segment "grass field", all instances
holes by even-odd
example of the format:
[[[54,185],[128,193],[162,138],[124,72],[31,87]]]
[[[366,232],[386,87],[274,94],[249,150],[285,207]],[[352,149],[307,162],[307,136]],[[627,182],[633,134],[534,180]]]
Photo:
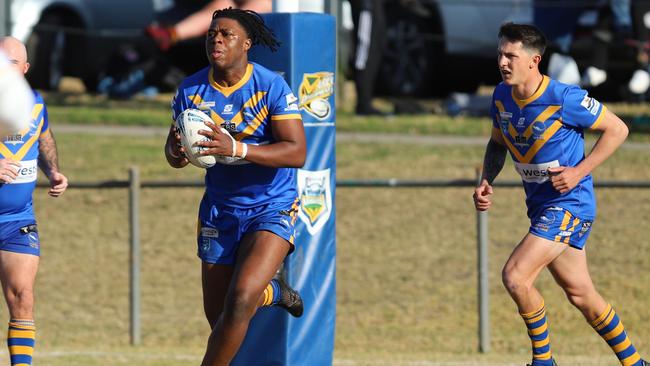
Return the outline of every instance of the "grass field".
[[[84,125],[98,125],[107,124],[127,126],[168,126],[171,120],[169,104],[174,95],[162,94],[153,98],[140,98],[124,101],[111,100],[101,96],[73,93],[45,94],[51,120]],[[440,101],[423,100],[419,101],[425,113],[417,115],[398,115],[386,117],[358,117],[353,114],[354,100],[353,91],[347,91],[345,95],[341,95],[337,103],[337,132],[371,132],[456,135],[475,136],[488,136],[490,131],[490,124],[486,118],[460,116],[453,118],[441,113]],[[643,132],[630,136],[631,141],[650,141],[650,108],[645,104],[607,103],[608,108],[621,116],[634,131]],[[376,102],[386,111],[388,100],[380,99]],[[349,89],[354,87],[350,84],[343,89]]]
[[[457,188],[423,189],[346,188],[337,191],[337,284],[336,365],[416,365],[421,366],[522,365],[529,360],[529,344],[515,307],[500,285],[500,267],[527,227],[521,189],[497,188],[495,205],[490,214],[490,273],[492,352],[485,357],[477,353],[475,215],[471,201],[471,189]],[[50,199],[42,189],[34,194],[43,244],[41,268],[37,283],[38,366],[161,365],[199,364],[208,329],[202,313],[199,270],[193,237],[200,189],[144,189],[142,196],[142,347],[129,348],[127,191],[122,189],[70,190],[60,199]],[[588,245],[594,281],[620,314],[641,353],[650,355],[650,312],[644,302],[650,296],[650,274],[644,261],[649,255],[650,190],[599,190],[600,216]],[[432,179],[473,178],[482,155],[482,147],[414,146],[347,143],[337,146],[337,173],[339,179],[368,178]],[[162,137],[120,137],[58,134],[62,167],[73,182],[126,179],[128,166],[139,165],[143,179],[201,179],[201,170],[191,167],[177,171],[166,166],[162,154]],[[561,365],[609,366],[618,364],[604,343],[570,305],[546,273],[538,281],[548,304],[553,346]],[[597,171],[596,179],[650,180],[650,150],[622,150]],[[502,179],[516,179],[510,164],[504,170]],[[7,362],[3,352],[0,363]]]

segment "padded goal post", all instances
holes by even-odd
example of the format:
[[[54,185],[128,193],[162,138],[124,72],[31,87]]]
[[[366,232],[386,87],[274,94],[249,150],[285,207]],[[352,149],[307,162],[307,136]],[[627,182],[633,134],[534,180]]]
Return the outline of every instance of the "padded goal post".
[[[288,365],[331,366],[333,362],[336,305],[335,286],[335,130],[335,112],[336,22],[333,16],[315,13],[270,13],[263,16],[266,23],[277,35],[282,45],[274,54],[264,47],[253,47],[249,59],[283,75],[299,101],[307,142],[307,159],[304,167],[298,171],[298,184],[302,204],[297,226],[296,249],[285,261],[284,271],[289,284],[301,293],[305,307],[303,316],[297,319],[292,317],[284,310],[276,307],[260,309],[253,319],[245,340],[232,365],[237,366],[279,366]]]

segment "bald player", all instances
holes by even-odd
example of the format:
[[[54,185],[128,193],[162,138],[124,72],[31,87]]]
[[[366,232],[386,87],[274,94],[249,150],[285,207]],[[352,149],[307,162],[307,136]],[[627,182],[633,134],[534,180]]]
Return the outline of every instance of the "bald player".
[[[67,188],[67,179],[59,170],[56,144],[48,123],[47,111],[42,98],[38,92],[34,91],[34,103],[31,114],[32,121],[26,128],[14,134],[4,137],[0,145],[0,278],[10,317],[8,328],[7,342],[12,366],[21,366],[32,365],[32,357],[35,341],[34,308],[34,284],[39,262],[40,250],[40,240],[32,205],[32,194],[36,184],[38,167],[46,175],[50,183],[49,196],[59,197]],[[27,74],[29,67],[25,46],[14,37],[2,37],[0,41],[0,49],[7,55],[12,67],[22,75]]]
[[[33,93],[23,74],[18,72],[11,65],[5,53],[0,50],[0,136],[4,136],[9,133],[14,132],[25,127],[31,121],[31,111],[33,107],[34,101]]]

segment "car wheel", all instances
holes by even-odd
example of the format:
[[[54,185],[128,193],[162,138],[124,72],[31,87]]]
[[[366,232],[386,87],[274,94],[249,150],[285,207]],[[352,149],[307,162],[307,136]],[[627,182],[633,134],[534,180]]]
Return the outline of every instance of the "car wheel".
[[[56,90],[64,73],[66,49],[70,48],[71,39],[61,27],[65,26],[69,27],[70,23],[65,21],[64,15],[57,13],[48,13],[43,16],[35,28],[27,43],[28,52],[31,65],[31,68],[27,76],[33,88],[49,90]]]
[[[387,3],[386,8],[386,14],[391,14],[386,19],[386,41],[381,64],[381,71],[378,76],[376,84],[377,93],[385,95],[399,95],[416,96],[431,95],[434,91],[434,71],[441,60],[443,46],[437,13],[434,9],[430,9],[426,17],[415,13],[396,3]]]

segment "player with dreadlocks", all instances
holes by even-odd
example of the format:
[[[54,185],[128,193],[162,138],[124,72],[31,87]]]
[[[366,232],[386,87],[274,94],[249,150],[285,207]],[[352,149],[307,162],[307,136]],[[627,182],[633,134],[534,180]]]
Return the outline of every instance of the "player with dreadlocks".
[[[280,44],[258,14],[252,11],[229,8],[215,11],[206,39],[206,51],[210,66],[185,79],[180,86],[172,104],[174,119],[187,108],[200,109],[211,116],[214,123],[206,123],[206,130],[200,133],[208,138],[200,144],[204,147],[203,154],[232,157],[230,164],[218,164],[206,170],[205,182],[206,190],[199,207],[198,254],[202,261],[202,276],[204,311],[212,329],[202,366],[228,365],[236,354],[245,336],[251,319],[259,307],[276,305],[284,308],[293,316],[301,316],[303,311],[302,299],[282,279],[274,276],[284,259],[294,248],[294,227],[299,207],[296,172],[305,162],[306,146],[304,130],[296,98],[282,77],[258,64],[248,61],[248,51],[254,43],[275,50]],[[177,131],[171,127],[165,148],[166,157],[171,167],[182,168],[188,164]]]

